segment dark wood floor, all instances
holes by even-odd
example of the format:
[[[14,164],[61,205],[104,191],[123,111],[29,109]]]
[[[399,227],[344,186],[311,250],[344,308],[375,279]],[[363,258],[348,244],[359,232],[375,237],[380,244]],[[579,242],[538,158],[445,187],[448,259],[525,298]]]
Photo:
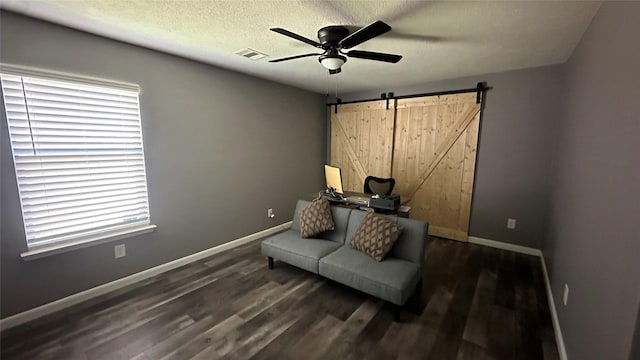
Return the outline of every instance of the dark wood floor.
[[[2,336],[1,359],[219,359],[457,359],[558,359],[540,262],[536,257],[452,241],[428,238],[422,292],[411,300],[401,314],[401,322],[393,322],[390,307],[381,301],[280,262],[270,272],[256,242],[174,270],[76,307],[7,331]]]

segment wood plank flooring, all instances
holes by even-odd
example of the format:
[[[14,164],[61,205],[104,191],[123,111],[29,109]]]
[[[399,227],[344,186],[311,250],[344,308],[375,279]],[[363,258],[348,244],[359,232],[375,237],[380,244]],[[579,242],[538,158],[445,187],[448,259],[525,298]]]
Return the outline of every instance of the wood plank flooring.
[[[393,322],[390,306],[384,302],[318,276],[277,261],[274,270],[268,271],[266,260],[261,254],[258,241],[179,268],[77,306],[4,332],[0,342],[2,359],[129,359],[144,360],[167,359],[435,359],[439,360],[502,359],[534,359],[557,360],[558,356],[539,258],[486,247],[429,237],[427,241],[422,291],[411,299],[401,313],[401,322]]]

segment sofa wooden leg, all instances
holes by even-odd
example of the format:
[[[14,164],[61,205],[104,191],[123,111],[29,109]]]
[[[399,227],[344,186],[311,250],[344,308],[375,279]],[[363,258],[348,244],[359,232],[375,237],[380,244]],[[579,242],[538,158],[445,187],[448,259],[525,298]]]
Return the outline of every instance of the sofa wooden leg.
[[[399,322],[400,320],[400,313],[401,309],[400,306],[396,305],[397,304],[392,304],[393,321],[395,322]]]
[[[272,257],[268,257],[268,267],[270,270],[274,268],[274,259]]]

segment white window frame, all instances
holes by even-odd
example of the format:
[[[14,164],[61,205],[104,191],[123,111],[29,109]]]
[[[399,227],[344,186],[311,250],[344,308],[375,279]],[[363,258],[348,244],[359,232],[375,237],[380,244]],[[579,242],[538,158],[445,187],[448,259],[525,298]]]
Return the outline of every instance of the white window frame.
[[[24,106],[16,100],[19,96],[6,96],[3,83],[3,94],[2,99],[7,119],[7,127],[10,138],[14,171],[18,188],[22,216],[25,233],[25,239],[28,250],[20,255],[25,259],[29,260],[81,248],[151,232],[157,227],[150,222],[150,212],[148,190],[148,183],[146,173],[146,164],[144,153],[142,126],[139,95],[140,91],[137,85],[115,82],[96,78],[80,77],[68,74],[56,72],[44,71],[37,69],[11,65],[0,64],[0,74],[6,78],[13,78],[20,77],[21,89],[23,93]],[[139,144],[139,150],[132,150],[128,153],[123,153],[117,152],[113,155],[108,155],[113,158],[114,164],[121,161],[122,167],[132,157],[136,158],[135,162],[137,163],[135,169],[136,173],[141,174],[143,181],[139,180],[135,194],[125,189],[124,184],[120,185],[123,191],[122,200],[127,201],[127,196],[132,198],[142,199],[136,205],[139,209],[141,218],[136,220],[126,219],[124,215],[120,215],[122,220],[121,224],[109,224],[100,228],[88,228],[73,232],[63,232],[57,233],[44,230],[38,234],[38,229],[42,228],[42,225],[34,225],[32,221],[27,224],[25,209],[30,209],[29,212],[33,215],[33,207],[24,204],[29,202],[29,199],[24,197],[29,193],[23,189],[25,186],[25,174],[33,174],[33,170],[29,169],[25,170],[24,160],[39,165],[40,175],[36,177],[45,190],[43,190],[45,193],[53,190],[46,190],[48,185],[46,179],[53,179],[44,174],[48,171],[59,171],[59,169],[46,168],[46,157],[54,155],[44,153],[51,150],[48,144],[44,146],[42,142],[49,144],[53,141],[63,141],[67,135],[59,135],[63,133],[73,132],[72,139],[77,140],[79,136],[84,142],[80,141],[80,145],[85,144],[91,144],[92,140],[99,141],[103,141],[106,131],[102,133],[103,130],[93,131],[95,135],[85,135],[92,131],[81,127],[84,125],[89,126],[89,123],[79,123],[79,126],[71,125],[63,130],[55,130],[47,129],[47,135],[39,135],[36,129],[37,125],[31,125],[38,122],[37,110],[30,110],[37,114],[32,114],[29,109],[33,109],[38,107],[37,102],[40,101],[40,107],[42,107],[42,101],[49,101],[49,99],[45,100],[37,100],[26,87],[25,83],[41,80],[47,82],[52,82],[53,86],[64,84],[76,86],[79,93],[84,89],[88,91],[101,89],[107,93],[111,91],[118,94],[123,94],[131,99],[135,98],[136,101],[128,103],[130,113],[126,115],[134,118],[128,121],[135,123],[137,121],[138,126],[136,131],[136,125],[132,125],[134,130],[130,130],[126,132],[127,139],[134,141],[134,148],[138,149]],[[99,149],[92,152],[90,145],[85,148],[77,147],[78,150],[64,150],[67,152],[60,155],[55,156],[63,159],[61,164],[71,166],[72,170],[65,169],[64,171],[74,172],[75,175],[79,174],[83,177],[94,178],[91,180],[87,180],[87,187],[96,186],[92,182],[99,180],[100,174],[96,175],[91,170],[92,166],[101,165],[96,161],[104,161],[91,159],[101,159],[98,156],[104,156]],[[55,216],[50,214],[50,206],[53,207],[49,200],[48,193],[44,198],[43,206],[47,209],[42,211],[42,217],[46,224],[55,225],[55,221],[64,221],[54,219],[63,219],[73,221],[78,219],[72,218],[67,218],[67,214]],[[61,103],[70,103],[70,108],[60,108],[60,102],[57,100],[51,100],[54,107],[63,111],[70,111],[74,106],[79,107],[74,110],[83,111],[91,111],[81,107],[94,107],[81,102],[73,103],[63,95],[64,100]],[[123,138],[118,136],[125,136],[117,130],[110,129],[108,134],[116,134],[112,145],[115,147],[106,150],[117,150],[124,151],[123,145],[119,145]],[[102,205],[107,205],[107,208],[115,206],[115,200],[108,200],[112,203],[108,202],[94,205],[87,205],[91,211],[95,210],[100,213]],[[13,149],[15,145],[17,147],[22,146],[17,144],[29,144],[33,150],[33,154],[24,155],[24,149],[21,154],[17,154],[20,150]],[[23,140],[27,135],[21,132],[14,126],[12,131],[12,124],[24,124],[28,129],[28,134],[32,139]],[[105,108],[101,105],[99,110],[117,110],[116,113],[121,113],[123,108],[118,106],[109,105]],[[61,142],[54,145],[63,144],[65,148],[72,148],[78,142]],[[76,161],[78,157],[84,156],[83,163],[90,164],[85,167],[76,167],[80,162]],[[22,106],[24,107],[23,118],[19,118],[20,110],[15,111]],[[34,234],[41,236],[39,244]],[[95,219],[89,218],[91,223],[96,224]],[[10,116],[9,104],[11,103],[12,112]],[[74,97],[87,101],[79,95]],[[18,159],[20,157],[21,165],[19,170]],[[74,157],[74,162],[69,162],[69,158]],[[53,127],[56,128],[56,120],[52,120],[54,123]],[[8,103],[7,97],[14,99]],[[37,140],[46,136],[47,140]],[[117,215],[119,211],[125,210],[118,210],[112,215]],[[74,193],[67,193],[71,196],[77,195]],[[7,91],[16,92],[12,88]],[[60,123],[66,126],[70,123]],[[64,189],[67,195],[66,189],[73,189],[73,187]],[[22,181],[19,175],[20,170],[22,177]],[[119,117],[114,120],[119,122]],[[12,83],[8,79],[7,84]],[[111,102],[105,99],[105,103]],[[100,127],[104,124],[96,124]],[[76,135],[80,131],[82,135]],[[91,138],[96,135],[98,138]],[[72,206],[66,209],[73,209]],[[102,101],[102,99],[97,99],[97,101]],[[37,152],[42,149],[42,153]],[[126,222],[131,220],[131,224]],[[16,85],[15,80],[12,84]],[[55,175],[60,176],[59,172]],[[92,202],[91,198],[87,201]],[[84,174],[82,171],[88,171]],[[95,99],[88,99],[92,101]]]

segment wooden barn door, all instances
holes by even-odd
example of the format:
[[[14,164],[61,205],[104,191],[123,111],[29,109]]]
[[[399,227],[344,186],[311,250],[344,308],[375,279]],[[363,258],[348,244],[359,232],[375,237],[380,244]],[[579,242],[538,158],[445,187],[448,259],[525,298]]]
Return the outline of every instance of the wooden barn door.
[[[386,101],[373,101],[352,104],[338,105],[337,112],[331,107],[331,165],[341,168],[343,190],[362,192],[365,177],[369,175],[380,177],[391,177],[391,170],[394,124],[394,113],[393,102],[389,102],[389,110]]]
[[[459,94],[423,97],[397,100],[396,113],[395,146],[393,152],[393,166],[392,173],[396,181],[395,193],[399,193],[405,202],[408,198],[411,208],[410,217],[429,222],[429,234],[467,242],[473,185],[480,114],[480,104],[476,103],[476,93]]]

